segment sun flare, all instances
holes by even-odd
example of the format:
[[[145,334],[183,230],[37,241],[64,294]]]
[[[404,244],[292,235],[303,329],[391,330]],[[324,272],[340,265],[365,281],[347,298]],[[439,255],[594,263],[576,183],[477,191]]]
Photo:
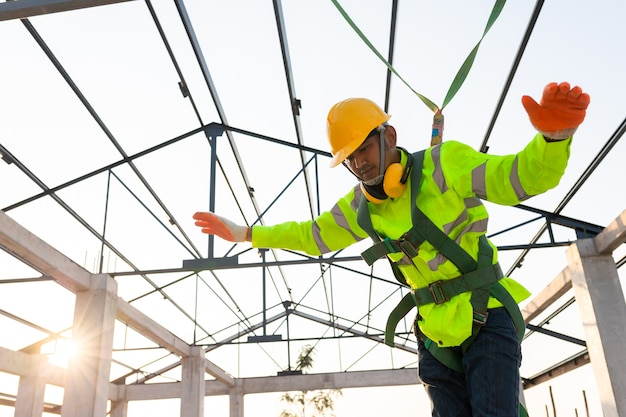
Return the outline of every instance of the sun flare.
[[[77,349],[76,343],[69,339],[64,339],[60,338],[50,343],[47,347],[48,352],[47,353],[50,363],[58,366],[67,367],[68,363],[76,353]]]

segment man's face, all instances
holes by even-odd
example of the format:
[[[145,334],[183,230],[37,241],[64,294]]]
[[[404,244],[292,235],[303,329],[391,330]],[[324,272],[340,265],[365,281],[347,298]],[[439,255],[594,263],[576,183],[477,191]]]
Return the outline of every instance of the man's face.
[[[380,175],[379,164],[380,166],[380,147],[379,134],[376,133],[369,136],[345,161],[345,162],[348,167],[357,177],[366,182],[374,179]]]

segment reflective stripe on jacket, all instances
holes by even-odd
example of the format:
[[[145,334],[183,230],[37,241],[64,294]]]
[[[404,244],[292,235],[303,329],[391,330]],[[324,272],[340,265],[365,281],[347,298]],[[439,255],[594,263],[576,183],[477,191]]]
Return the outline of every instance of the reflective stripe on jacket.
[[[478,238],[487,232],[488,214],[480,199],[503,205],[514,205],[556,186],[564,173],[569,156],[571,140],[547,143],[539,133],[521,152],[512,155],[498,156],[481,153],[460,142],[448,141],[426,150],[417,205],[432,222],[460,245],[476,260],[478,255]],[[288,222],[272,226],[254,225],[252,235],[252,245],[256,247],[292,249],[316,255],[342,249],[369,236],[357,223],[357,209],[362,193],[358,184],[329,210],[310,222]],[[472,310],[469,293],[463,293],[442,304],[429,304],[419,308],[421,331],[441,347],[458,346],[472,333]],[[436,281],[450,279],[461,275],[456,266],[433,248],[427,241],[419,246],[418,255],[411,259],[402,254],[389,255],[397,263],[411,288],[420,288]],[[373,226],[379,236],[397,239],[411,228],[411,181],[400,198],[386,200],[381,204],[368,204]],[[511,278],[505,277],[500,281],[518,303],[531,295],[524,287]],[[502,305],[492,297],[487,307],[492,308]],[[491,242],[494,248],[493,263],[497,263],[497,251]],[[407,157],[403,152],[401,163],[406,165]]]

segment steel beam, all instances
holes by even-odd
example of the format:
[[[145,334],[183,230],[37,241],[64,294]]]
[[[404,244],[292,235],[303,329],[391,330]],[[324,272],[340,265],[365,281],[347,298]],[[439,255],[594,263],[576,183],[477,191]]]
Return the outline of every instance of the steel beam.
[[[125,2],[131,0],[14,0],[0,3],[0,21],[19,19],[52,13],[61,12],[110,4]]]

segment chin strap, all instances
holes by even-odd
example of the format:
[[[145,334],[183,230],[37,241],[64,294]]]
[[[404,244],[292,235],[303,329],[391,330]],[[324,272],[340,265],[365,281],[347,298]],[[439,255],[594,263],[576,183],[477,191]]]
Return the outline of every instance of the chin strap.
[[[374,180],[366,182],[361,179],[361,186],[368,194],[378,200],[385,201],[388,197],[388,196],[384,189],[385,161],[386,163],[386,150],[384,136],[386,125],[382,125],[377,128],[379,132],[379,154],[380,158],[379,167],[379,176]]]
[[[386,123],[377,127],[377,129],[379,132],[379,153],[380,157],[379,166],[379,176],[372,180],[367,183],[362,180],[358,175],[351,170],[344,160],[342,163],[348,170],[351,173],[357,178],[366,189],[370,190],[370,188],[374,189],[373,194],[377,197],[378,192],[376,190],[380,187],[380,192],[385,193],[382,187],[385,171],[385,164],[386,154],[384,137],[384,133],[386,128]],[[384,198],[387,198],[386,194]]]
[[[385,172],[386,152],[385,140],[384,134],[386,127],[385,125],[382,125],[377,128],[379,131],[379,152],[380,156],[379,171],[379,178],[377,183],[382,183],[384,176]]]

